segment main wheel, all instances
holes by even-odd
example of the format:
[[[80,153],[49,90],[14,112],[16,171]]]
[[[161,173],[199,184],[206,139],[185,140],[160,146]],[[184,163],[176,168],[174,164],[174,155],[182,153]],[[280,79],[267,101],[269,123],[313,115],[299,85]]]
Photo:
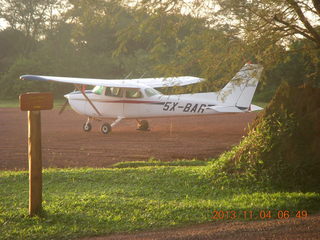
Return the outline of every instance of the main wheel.
[[[141,120],[138,124],[138,130],[147,131],[149,130],[149,124],[147,120]]]
[[[92,128],[92,125],[89,123],[85,123],[83,126],[83,130],[86,132],[90,132]]]
[[[110,124],[108,123],[104,123],[101,127],[101,131],[103,134],[107,134],[111,132],[112,128]]]

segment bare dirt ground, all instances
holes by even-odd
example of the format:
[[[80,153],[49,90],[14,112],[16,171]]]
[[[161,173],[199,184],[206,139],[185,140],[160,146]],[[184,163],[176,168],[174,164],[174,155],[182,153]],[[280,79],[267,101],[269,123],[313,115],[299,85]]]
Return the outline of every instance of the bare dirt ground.
[[[136,131],[136,120],[122,120],[109,135],[105,135],[100,132],[101,122],[94,121],[92,131],[88,133],[82,131],[82,126],[86,119],[70,110],[65,111],[62,115],[58,115],[57,109],[52,111],[42,111],[42,149],[44,167],[107,167],[119,161],[130,161],[147,160],[151,157],[166,161],[178,159],[205,159],[215,157],[239,142],[241,138],[245,133],[245,129],[248,125],[256,117],[256,113],[214,115],[198,117],[149,119],[151,131],[147,132]],[[0,113],[0,169],[27,169],[27,112],[22,112],[18,109],[10,108],[1,108]],[[170,135],[171,122],[172,123],[172,131]]]
[[[117,234],[105,237],[85,238],[81,240],[162,240],[208,240],[221,239],[226,240],[269,239],[294,240],[298,239],[303,240],[320,239],[320,215],[315,215],[304,218],[277,219],[245,222],[243,221],[221,221],[198,225],[195,225],[181,228],[166,230],[152,231],[129,234]]]
[[[150,119],[151,131],[147,132],[136,131],[136,122],[132,120],[123,121],[115,127],[110,135],[103,135],[100,131],[101,122],[94,122],[92,131],[88,133],[82,132],[82,126],[86,119],[69,110],[65,111],[63,115],[59,116],[57,110],[51,111],[42,111],[42,133],[43,163],[44,167],[107,167],[119,161],[129,161],[146,160],[151,157],[167,161],[178,159],[205,159],[217,156],[239,142],[241,138],[246,132],[245,128],[256,117],[256,113],[214,115],[201,117]],[[236,239],[320,239],[320,214],[302,219],[297,219],[243,222],[244,221],[215,222],[168,230],[153,231],[130,234],[118,234],[104,237],[90,238],[90,240],[107,240],[140,239],[149,240],[154,239],[165,240],[174,239],[179,240]],[[27,113],[14,108],[2,108],[0,112],[0,170],[9,169],[27,169],[28,164],[27,157]],[[169,132],[172,125],[172,133]]]

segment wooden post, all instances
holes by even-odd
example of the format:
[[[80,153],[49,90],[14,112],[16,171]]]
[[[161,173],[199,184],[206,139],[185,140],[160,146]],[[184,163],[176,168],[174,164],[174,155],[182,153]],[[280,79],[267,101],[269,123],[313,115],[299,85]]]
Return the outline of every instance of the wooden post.
[[[20,95],[20,109],[23,111],[28,111],[28,151],[29,173],[29,215],[31,216],[40,215],[42,211],[42,167],[41,144],[41,117],[40,110],[49,110],[53,108],[53,94],[49,92],[45,93],[25,93]]]
[[[42,210],[42,167],[41,144],[41,116],[40,111],[28,111],[28,150],[29,172],[29,215],[32,216],[39,215]]]

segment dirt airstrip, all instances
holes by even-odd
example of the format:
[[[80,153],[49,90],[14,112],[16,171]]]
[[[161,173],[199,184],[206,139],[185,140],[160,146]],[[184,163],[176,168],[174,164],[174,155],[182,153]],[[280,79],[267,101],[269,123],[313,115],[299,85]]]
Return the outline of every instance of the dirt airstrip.
[[[268,239],[269,240],[273,239],[282,240],[313,240],[320,239],[320,214],[301,219],[297,218],[281,219],[282,220],[277,219],[245,222],[243,221],[221,221],[173,229],[142,232],[131,234],[117,234],[109,236],[101,237],[85,238],[80,240],[255,240],[259,239],[264,240]]]
[[[44,167],[107,167],[119,161],[130,161],[147,160],[151,157],[166,161],[178,159],[205,159],[217,156],[239,142],[241,138],[245,133],[245,129],[255,117],[256,113],[214,115],[198,117],[149,119],[151,131],[147,132],[136,131],[136,120],[122,120],[109,135],[103,135],[100,131],[101,122],[94,121],[92,131],[88,133],[82,131],[82,125],[87,119],[67,109],[61,116],[56,109],[51,111],[42,111],[42,133],[43,163]],[[13,108],[2,108],[0,112],[0,169],[27,169],[27,113]]]
[[[101,122],[93,122],[93,130],[89,133],[82,132],[82,125],[87,120],[68,109],[60,117],[57,110],[51,111],[42,111],[42,137],[43,163],[44,167],[108,167],[119,161],[131,161],[146,160],[152,157],[166,161],[177,159],[205,159],[217,156],[239,142],[241,138],[245,133],[248,125],[256,117],[256,113],[214,115],[201,117],[150,119],[151,131],[147,132],[136,131],[136,122],[132,120],[124,120],[115,127],[110,135],[103,135],[100,131]],[[243,222],[239,221],[210,223],[170,230],[145,232],[133,234],[118,234],[111,236],[92,238],[92,240],[153,239],[165,240],[174,239],[184,240],[209,239],[320,239],[320,214],[303,219],[297,219]],[[0,170],[11,169],[27,169],[28,164],[27,157],[27,113],[13,108],[2,108],[0,112]]]

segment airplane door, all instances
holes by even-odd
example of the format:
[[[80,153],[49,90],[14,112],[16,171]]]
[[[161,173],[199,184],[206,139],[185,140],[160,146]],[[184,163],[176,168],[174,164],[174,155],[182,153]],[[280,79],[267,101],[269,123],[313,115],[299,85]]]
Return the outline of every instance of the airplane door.
[[[104,117],[109,118],[116,118],[121,117],[123,116],[124,108],[123,97],[123,93],[124,93],[122,88],[110,87],[106,87],[104,91],[99,95],[96,95],[94,99],[94,104]],[[88,107],[88,102],[87,105]]]
[[[130,118],[140,118],[145,116],[146,114],[146,109],[143,104],[145,104],[145,100],[143,94],[142,94],[140,89],[131,88],[127,88],[126,90],[125,88],[124,101],[124,110],[123,112],[125,117]]]

